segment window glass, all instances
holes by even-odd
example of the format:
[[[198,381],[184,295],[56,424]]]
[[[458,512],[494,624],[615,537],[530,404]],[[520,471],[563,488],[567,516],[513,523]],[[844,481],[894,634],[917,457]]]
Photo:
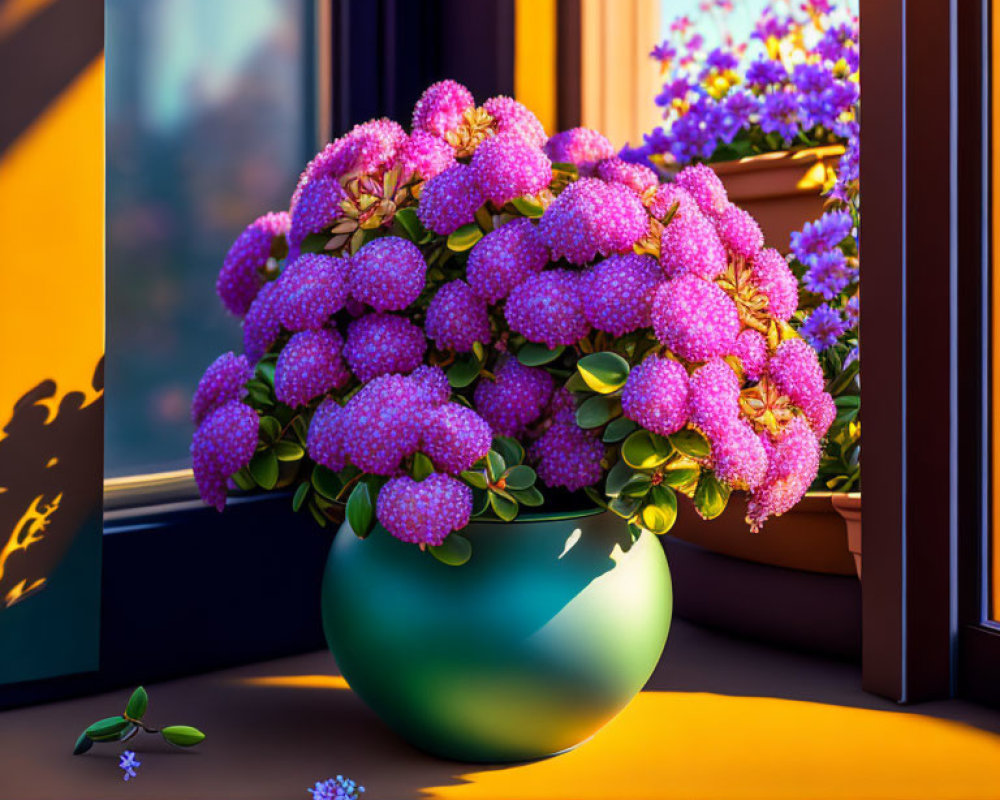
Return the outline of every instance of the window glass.
[[[110,476],[174,469],[188,466],[189,398],[203,369],[221,352],[240,347],[240,325],[222,309],[214,294],[214,281],[228,247],[243,228],[263,212],[285,209],[297,175],[314,148],[311,56],[314,27],[310,0],[107,0],[107,14],[107,411],[105,473]]]

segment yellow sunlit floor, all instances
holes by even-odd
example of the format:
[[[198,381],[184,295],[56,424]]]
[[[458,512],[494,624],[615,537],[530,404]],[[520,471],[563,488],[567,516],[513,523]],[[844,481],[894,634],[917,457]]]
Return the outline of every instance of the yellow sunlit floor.
[[[436,798],[456,800],[635,798],[852,798],[921,798],[1000,799],[1000,712],[954,701],[903,708],[862,693],[856,666],[761,647],[675,622],[665,658],[645,691],[610,725],[575,751],[541,762],[498,766],[468,765],[434,759],[401,742],[369,712],[334,671],[330,656],[319,653],[151,686],[150,720],[191,722],[209,733],[199,752],[171,751],[156,741],[133,740],[142,764],[137,778],[124,785],[119,776],[114,746],[75,758],[68,754],[77,732],[92,720],[116,711],[117,694],[0,713],[0,798],[147,798],[308,800],[307,786],[340,773],[366,786],[365,800]]]

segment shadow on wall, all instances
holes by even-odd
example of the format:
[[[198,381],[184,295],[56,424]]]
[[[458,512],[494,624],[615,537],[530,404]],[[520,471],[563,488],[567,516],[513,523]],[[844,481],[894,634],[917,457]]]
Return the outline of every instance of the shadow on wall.
[[[91,385],[100,395],[87,405],[84,392],[70,391],[57,403],[57,384],[51,379],[43,381],[19,398],[0,438],[0,613],[45,589],[47,582],[88,518],[94,515],[100,496],[86,487],[100,477],[100,470],[95,467],[96,455],[100,453],[103,417],[103,357],[95,370]]]

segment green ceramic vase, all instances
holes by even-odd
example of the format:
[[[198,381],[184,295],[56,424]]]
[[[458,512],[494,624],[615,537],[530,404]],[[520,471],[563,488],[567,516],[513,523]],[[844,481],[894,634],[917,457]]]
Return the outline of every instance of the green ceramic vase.
[[[526,515],[512,523],[476,521],[463,531],[473,545],[472,560],[459,567],[448,566],[377,527],[367,539],[359,540],[345,523],[336,535],[325,570],[322,595],[323,626],[331,650],[348,684],[389,726],[417,747],[443,757],[470,762],[499,762],[535,759],[565,751],[585,741],[622,710],[645,684],[663,651],[671,619],[672,593],[669,569],[660,543],[648,532],[632,543],[622,520],[608,512],[592,511],[558,515]]]

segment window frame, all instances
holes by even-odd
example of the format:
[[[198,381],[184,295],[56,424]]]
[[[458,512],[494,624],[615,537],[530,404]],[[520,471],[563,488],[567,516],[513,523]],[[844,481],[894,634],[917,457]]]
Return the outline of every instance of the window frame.
[[[993,13],[988,2],[979,3],[975,13],[967,12],[961,31],[970,51],[978,55],[959,76],[959,107],[972,118],[968,138],[963,141],[978,162],[962,172],[964,197],[968,198],[966,213],[971,223],[966,226],[963,257],[978,269],[969,269],[970,277],[978,279],[967,294],[961,314],[978,321],[977,330],[969,330],[960,346],[978,361],[980,380],[968,388],[968,400],[961,417],[975,420],[975,424],[966,426],[964,458],[978,469],[968,474],[969,491],[962,499],[964,511],[959,539],[959,597],[956,692],[964,697],[1000,706],[1000,624],[990,621],[990,537],[996,548],[996,504],[1000,502],[993,491],[997,475],[995,404],[1000,402],[995,390],[998,345],[993,332],[996,321],[998,290],[996,270],[1000,268],[1000,231],[995,228],[994,216],[1000,209],[1000,187],[997,183],[998,164],[993,161],[1000,157],[994,146],[998,134],[1000,86],[995,84],[1000,33],[1000,19]]]

